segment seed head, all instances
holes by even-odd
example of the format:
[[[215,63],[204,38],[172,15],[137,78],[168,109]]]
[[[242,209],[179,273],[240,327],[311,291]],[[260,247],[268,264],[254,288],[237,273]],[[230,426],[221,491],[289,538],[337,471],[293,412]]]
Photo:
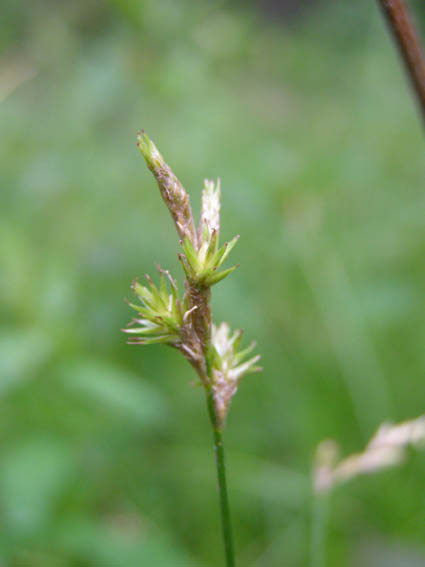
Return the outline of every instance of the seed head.
[[[188,194],[147,134],[143,131],[138,134],[137,145],[156,179],[162,196],[175,222],[183,252],[177,254],[185,273],[185,292],[181,300],[178,295],[177,285],[168,272],[160,269],[160,284],[158,289],[148,275],[148,286],[143,286],[137,281],[133,282],[132,288],[141,304],[129,304],[138,314],[123,331],[131,335],[130,344],[164,343],[177,348],[189,361],[197,372],[202,383],[213,397],[216,417],[219,427],[223,426],[233,397],[242,378],[245,374],[262,370],[256,364],[260,356],[247,358],[254,347],[254,343],[245,349],[239,350],[243,332],[238,330],[231,334],[229,326],[225,322],[217,327],[212,324],[210,303],[211,287],[225,278],[236,269],[237,265],[224,269],[220,269],[239,239],[239,235],[219,246],[221,193],[220,182],[204,181],[200,222],[196,232]]]

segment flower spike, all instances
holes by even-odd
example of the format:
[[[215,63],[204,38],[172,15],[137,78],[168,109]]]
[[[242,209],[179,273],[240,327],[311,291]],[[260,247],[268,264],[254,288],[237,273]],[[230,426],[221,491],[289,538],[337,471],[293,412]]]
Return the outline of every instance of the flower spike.
[[[225,322],[216,327],[212,322],[210,306],[210,288],[224,279],[239,266],[221,269],[239,239],[239,235],[219,246],[220,227],[221,183],[204,179],[200,220],[196,231],[188,195],[183,186],[164,160],[157,148],[144,131],[138,133],[137,145],[156,179],[162,196],[173,218],[179,235],[182,253],[177,254],[186,276],[184,296],[179,300],[177,285],[169,272],[158,267],[160,281],[158,287],[147,274],[147,286],[135,280],[131,286],[140,303],[128,303],[138,314],[123,331],[129,335],[129,343],[142,345],[160,343],[167,344],[180,350],[196,370],[208,394],[212,396],[218,425],[223,427],[232,399],[243,376],[261,370],[257,363],[259,355],[248,358],[255,344],[241,350],[240,345],[243,333],[238,330],[231,333],[229,327]]]

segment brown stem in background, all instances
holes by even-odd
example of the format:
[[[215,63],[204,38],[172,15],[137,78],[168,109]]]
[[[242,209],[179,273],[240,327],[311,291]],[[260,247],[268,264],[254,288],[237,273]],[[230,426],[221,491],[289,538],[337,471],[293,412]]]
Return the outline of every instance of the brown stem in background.
[[[418,100],[422,117],[425,123],[425,62],[420,43],[412,22],[409,16],[408,9],[402,0],[378,0],[388,23],[389,28],[398,47],[400,53],[403,59],[411,81],[413,88]]]

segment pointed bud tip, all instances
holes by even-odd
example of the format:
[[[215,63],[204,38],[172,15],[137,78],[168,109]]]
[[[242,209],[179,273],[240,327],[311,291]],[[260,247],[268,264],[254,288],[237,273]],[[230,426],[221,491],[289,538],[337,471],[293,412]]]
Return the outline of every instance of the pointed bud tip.
[[[138,131],[136,145],[148,163],[148,165],[153,166],[153,161],[154,154],[158,154],[156,147],[146,134],[145,130]]]
[[[143,130],[138,130],[136,138],[136,145],[139,149],[143,142]]]

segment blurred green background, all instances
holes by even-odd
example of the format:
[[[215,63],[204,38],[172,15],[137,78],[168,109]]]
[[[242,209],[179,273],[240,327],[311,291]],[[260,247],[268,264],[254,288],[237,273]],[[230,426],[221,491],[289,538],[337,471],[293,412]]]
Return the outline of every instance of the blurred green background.
[[[0,31],[0,182],[0,567],[215,567],[223,564],[211,438],[202,389],[192,387],[193,371],[178,353],[164,347],[129,347],[120,331],[132,315],[122,298],[131,297],[130,282],[135,276],[154,271],[155,260],[181,278],[176,233],[155,184],[135,146],[136,130],[144,126],[188,189],[198,212],[203,177],[223,179],[222,237],[242,236],[232,256],[241,268],[213,291],[214,318],[245,329],[248,340],[256,337],[264,372],[245,378],[232,407],[226,433],[230,491],[239,567],[299,567],[309,565],[311,502],[310,474],[315,447],[324,437],[336,438],[346,454],[360,449],[383,420],[404,420],[424,413],[424,323],[422,282],[424,251],[424,150],[421,124],[399,60],[374,2],[239,2],[196,0],[74,0],[69,2],[8,0],[2,3]],[[416,452],[405,466],[354,482],[338,490],[332,497],[327,544],[328,566],[418,567],[425,564],[425,455]],[[417,1],[417,22],[424,33],[425,11]]]

